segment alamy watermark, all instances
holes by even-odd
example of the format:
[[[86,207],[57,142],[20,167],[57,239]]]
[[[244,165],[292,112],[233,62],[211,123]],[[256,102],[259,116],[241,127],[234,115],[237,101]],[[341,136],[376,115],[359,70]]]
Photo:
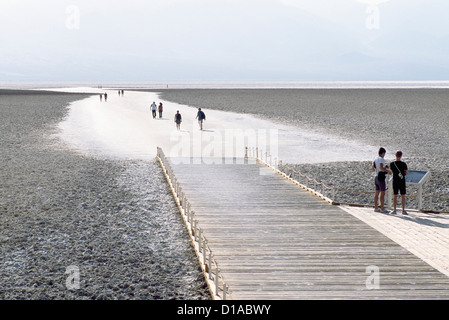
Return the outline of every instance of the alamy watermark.
[[[80,28],[80,9],[78,6],[74,5],[70,5],[66,7],[65,14],[66,12],[65,27],[69,30],[79,30]]]
[[[376,30],[380,29],[380,11],[379,4],[387,2],[391,0],[357,0],[358,2],[363,3],[368,5],[366,8],[366,12],[367,16],[365,22],[365,27],[370,30]]]
[[[66,268],[66,270],[65,274],[68,274],[68,277],[66,279],[66,286],[68,290],[76,290],[80,289],[80,268],[74,265],[71,265]]]
[[[366,273],[369,274],[365,282],[366,288],[369,290],[376,290],[380,288],[380,271],[379,267],[373,265],[366,267]]]
[[[365,25],[367,29],[371,30],[376,29],[380,29],[380,10],[378,6],[373,5],[366,7],[366,12],[368,16],[365,22]]]
[[[170,139],[173,144],[167,155],[176,163],[189,164],[221,164],[224,160],[225,164],[243,163],[246,155],[246,147],[256,147],[269,153],[272,158],[278,158],[278,129],[237,129],[211,130],[205,130],[193,130],[192,132],[172,131]]]

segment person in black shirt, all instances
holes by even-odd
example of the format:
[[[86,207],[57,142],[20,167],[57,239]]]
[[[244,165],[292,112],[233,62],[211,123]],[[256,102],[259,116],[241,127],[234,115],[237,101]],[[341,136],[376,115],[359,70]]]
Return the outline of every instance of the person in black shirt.
[[[180,125],[182,121],[182,117],[178,110],[176,114],[175,113],[174,121],[176,124],[177,130],[180,130]]]
[[[406,163],[401,160],[403,153],[398,150],[395,155],[396,157],[396,161],[390,163],[390,168],[393,173],[393,190],[394,194],[393,205],[393,209],[392,214],[396,214],[397,198],[400,191],[401,196],[402,212],[403,215],[407,215],[405,208],[405,204],[406,186],[405,177],[408,172],[408,168]]]
[[[200,130],[203,130],[203,121],[205,121],[206,117],[204,112],[200,109],[202,108],[198,108],[198,112],[196,118],[197,120],[198,118],[199,127],[200,125]]]

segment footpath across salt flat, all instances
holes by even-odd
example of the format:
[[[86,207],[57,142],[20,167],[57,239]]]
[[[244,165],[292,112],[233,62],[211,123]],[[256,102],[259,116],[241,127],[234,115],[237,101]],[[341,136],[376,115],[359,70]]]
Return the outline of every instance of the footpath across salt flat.
[[[310,163],[340,161],[357,161],[370,160],[377,151],[377,147],[364,145],[320,132],[313,132],[263,119],[250,115],[206,109],[206,119],[202,132],[196,119],[197,108],[161,100],[156,93],[150,92],[126,91],[123,96],[118,96],[118,90],[90,88],[63,88],[54,90],[68,92],[85,92],[95,94],[94,96],[72,103],[68,117],[59,126],[61,138],[79,151],[113,158],[150,159],[155,158],[157,146],[162,147],[168,156],[195,157],[235,157],[244,156],[244,146],[256,146],[282,161],[292,163]],[[162,118],[152,119],[150,106],[153,101],[158,105],[162,101],[164,109]],[[174,115],[178,109],[183,119],[180,132],[176,130]],[[108,92],[108,101],[100,101],[99,93]]]

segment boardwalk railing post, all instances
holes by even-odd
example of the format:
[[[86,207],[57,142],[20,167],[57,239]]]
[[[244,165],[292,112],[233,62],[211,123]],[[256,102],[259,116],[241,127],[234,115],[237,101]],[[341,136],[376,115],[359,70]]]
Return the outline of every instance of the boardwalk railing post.
[[[423,207],[423,200],[422,198],[423,194],[422,185],[420,184],[418,188],[418,210],[421,211]]]
[[[205,269],[207,268],[206,253],[206,244],[207,242],[204,238],[203,243],[203,263],[205,267]]]
[[[208,270],[209,275],[209,279],[212,279],[212,252],[210,249],[209,253],[209,257],[208,261],[209,265],[209,272]]]
[[[219,269],[217,265],[215,271],[215,276],[214,280],[215,284],[215,295],[218,296],[218,283],[219,273]]]
[[[192,230],[193,236],[193,240],[196,241],[197,234],[196,225],[196,220],[197,219],[193,220],[193,226]]]
[[[223,283],[223,300],[227,300],[226,299],[227,286],[226,283]]]

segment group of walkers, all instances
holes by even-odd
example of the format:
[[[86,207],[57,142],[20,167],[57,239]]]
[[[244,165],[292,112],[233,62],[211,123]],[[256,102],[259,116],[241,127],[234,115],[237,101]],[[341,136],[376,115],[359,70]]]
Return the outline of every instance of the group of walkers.
[[[161,102],[158,107],[155,102],[153,102],[150,107],[152,112],[153,119],[157,118],[156,117],[156,112],[157,110],[159,114],[159,118],[162,118],[163,109],[163,105]]]
[[[108,95],[105,91],[105,93],[101,93],[99,94],[100,100],[100,102],[103,101],[103,97],[104,99],[104,101],[107,102]],[[125,90],[121,89],[119,91],[118,89],[118,93],[119,97],[120,95],[122,96],[124,95],[124,91]]]
[[[160,102],[158,107],[155,102],[153,102],[150,107],[150,108],[152,112],[153,119],[156,119],[156,111],[160,112],[159,113],[159,118],[162,119],[163,109],[163,104],[161,103]],[[201,131],[202,129],[203,131],[203,123],[206,119],[206,115],[205,114],[201,109],[202,108],[198,108],[198,111],[196,117],[197,120]],[[176,125],[177,130],[180,130],[180,128],[182,121],[182,116],[179,111],[178,109],[174,117],[174,121]]]
[[[394,196],[393,201],[393,210],[390,214],[397,214],[396,207],[397,209],[397,201],[399,193],[401,194],[402,215],[406,215],[408,214],[405,208],[406,182],[405,177],[408,173],[408,168],[406,163],[401,160],[403,153],[399,149],[395,154],[395,160],[388,165],[385,164],[385,158],[386,152],[385,148],[381,147],[378,152],[378,155],[372,165],[372,171],[375,172],[375,187],[376,189],[374,199],[374,212],[389,213],[389,211],[385,210],[385,197],[387,174],[393,175],[393,192]]]

